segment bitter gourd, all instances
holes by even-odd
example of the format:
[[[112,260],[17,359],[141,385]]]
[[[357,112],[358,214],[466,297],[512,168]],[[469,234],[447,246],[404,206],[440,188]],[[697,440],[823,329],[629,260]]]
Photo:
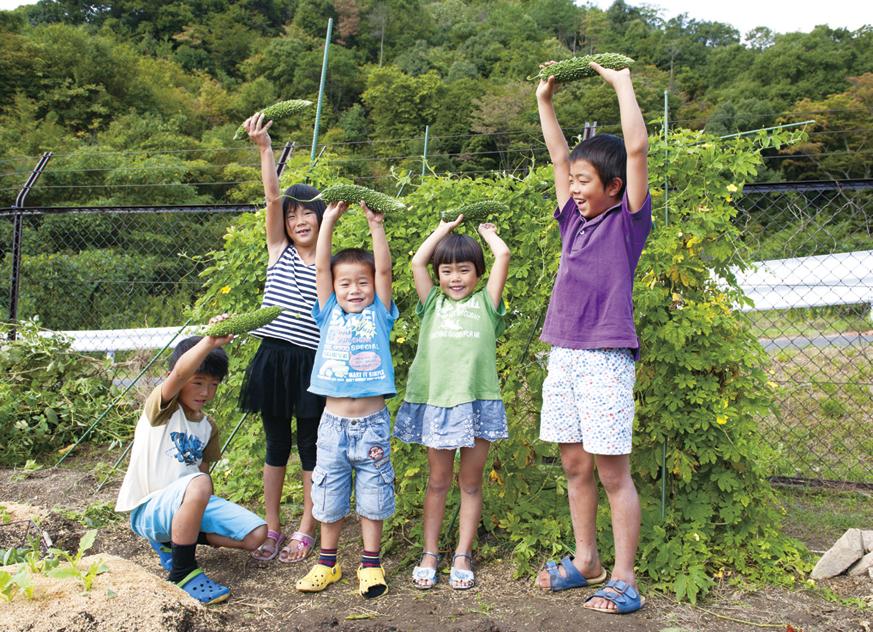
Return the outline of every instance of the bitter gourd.
[[[239,335],[266,325],[277,317],[283,311],[281,306],[269,306],[253,311],[232,316],[226,319],[211,325],[206,329],[205,335],[209,336],[218,337],[230,335]]]
[[[265,121],[282,119],[297,113],[312,105],[312,101],[293,99],[278,102],[263,109],[262,111]],[[239,140],[246,138],[247,134],[243,125],[239,125],[232,139]]]
[[[597,75],[596,71],[589,66],[592,61],[605,68],[620,70],[630,66],[635,61],[624,55],[616,53],[600,53],[569,58],[541,68],[538,74],[534,76],[535,79],[546,80],[550,76],[554,76],[557,83],[565,83]]]
[[[377,191],[359,185],[349,184],[341,184],[327,187],[321,191],[320,198],[328,203],[343,201],[352,204],[362,201],[374,212],[384,214],[402,211],[406,208],[404,204],[392,197]]]
[[[441,220],[448,222],[455,221],[460,214],[464,214],[464,221],[478,224],[485,221],[488,216],[495,213],[508,213],[509,207],[503,203],[491,200],[486,200],[466,204],[454,209],[446,210],[441,213]]]

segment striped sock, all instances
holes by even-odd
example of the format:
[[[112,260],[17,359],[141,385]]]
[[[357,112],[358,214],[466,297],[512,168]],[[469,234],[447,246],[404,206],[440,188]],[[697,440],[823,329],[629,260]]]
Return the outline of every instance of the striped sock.
[[[332,549],[320,548],[319,557],[318,563],[332,568],[336,565],[337,561],[337,549],[335,548]]]
[[[375,551],[375,552],[364,550],[362,555],[361,562],[361,566],[365,568],[376,567],[381,566],[380,551]]]

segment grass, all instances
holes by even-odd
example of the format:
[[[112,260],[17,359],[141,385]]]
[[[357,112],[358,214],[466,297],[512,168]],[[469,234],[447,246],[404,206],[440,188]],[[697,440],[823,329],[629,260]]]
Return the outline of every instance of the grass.
[[[870,318],[871,305],[864,304],[813,308],[801,308],[781,310],[766,310],[747,313],[755,335],[760,338],[775,338],[793,336],[806,336],[810,337],[846,333],[863,332],[873,330],[873,323]]]
[[[823,348],[785,349],[774,354],[767,375],[775,394],[775,411],[762,421],[761,428],[764,441],[778,449],[780,456],[774,475],[839,481],[866,482],[873,480],[873,436],[870,425],[873,418],[873,365],[870,361],[870,346],[845,348]]]
[[[785,533],[802,541],[813,551],[827,550],[848,528],[866,528],[873,524],[873,494],[868,491],[846,490],[792,486],[776,486],[775,490],[780,503],[785,511],[783,529]]]

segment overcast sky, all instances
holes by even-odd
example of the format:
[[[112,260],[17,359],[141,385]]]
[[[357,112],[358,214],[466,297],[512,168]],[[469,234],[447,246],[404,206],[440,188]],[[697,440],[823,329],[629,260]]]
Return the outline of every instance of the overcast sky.
[[[718,1],[683,0],[657,0],[649,2],[638,2],[634,0],[625,0],[632,6],[645,5],[662,8],[661,16],[668,19],[685,12],[693,19],[728,23],[737,28],[742,36],[756,26],[765,26],[776,32],[810,31],[815,25],[824,23],[832,27],[844,27],[855,30],[864,25],[873,25],[873,3],[869,0],[829,0],[825,2],[804,0],[740,0]],[[26,4],[33,4],[37,0],[0,0],[0,9],[9,9]],[[576,0],[577,4],[592,4],[604,9],[609,7],[613,0]]]

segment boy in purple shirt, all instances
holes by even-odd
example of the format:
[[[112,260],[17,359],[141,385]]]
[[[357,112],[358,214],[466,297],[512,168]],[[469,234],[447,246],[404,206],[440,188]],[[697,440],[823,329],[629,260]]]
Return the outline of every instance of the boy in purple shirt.
[[[634,327],[632,297],[633,275],[651,225],[651,199],[648,192],[647,133],[628,70],[615,71],[590,64],[614,89],[618,98],[624,140],[610,135],[597,135],[581,143],[571,153],[556,117],[552,99],[555,88],[554,76],[540,82],[536,92],[542,131],[553,165],[558,207],[556,214],[562,241],[561,259],[541,338],[552,345],[543,393],[540,439],[558,443],[568,486],[568,497],[576,545],[575,556],[566,556],[560,563],[548,562],[536,581],[541,588],[555,591],[604,583],[607,575],[600,562],[596,544],[595,519],[598,497],[594,473],[595,466],[610,503],[616,555],[611,580],[583,604],[594,611],[621,614],[638,610],[645,601],[637,592],[634,565],[640,526],[640,505],[629,467],[634,411],[635,360],[639,355],[639,344]]]

